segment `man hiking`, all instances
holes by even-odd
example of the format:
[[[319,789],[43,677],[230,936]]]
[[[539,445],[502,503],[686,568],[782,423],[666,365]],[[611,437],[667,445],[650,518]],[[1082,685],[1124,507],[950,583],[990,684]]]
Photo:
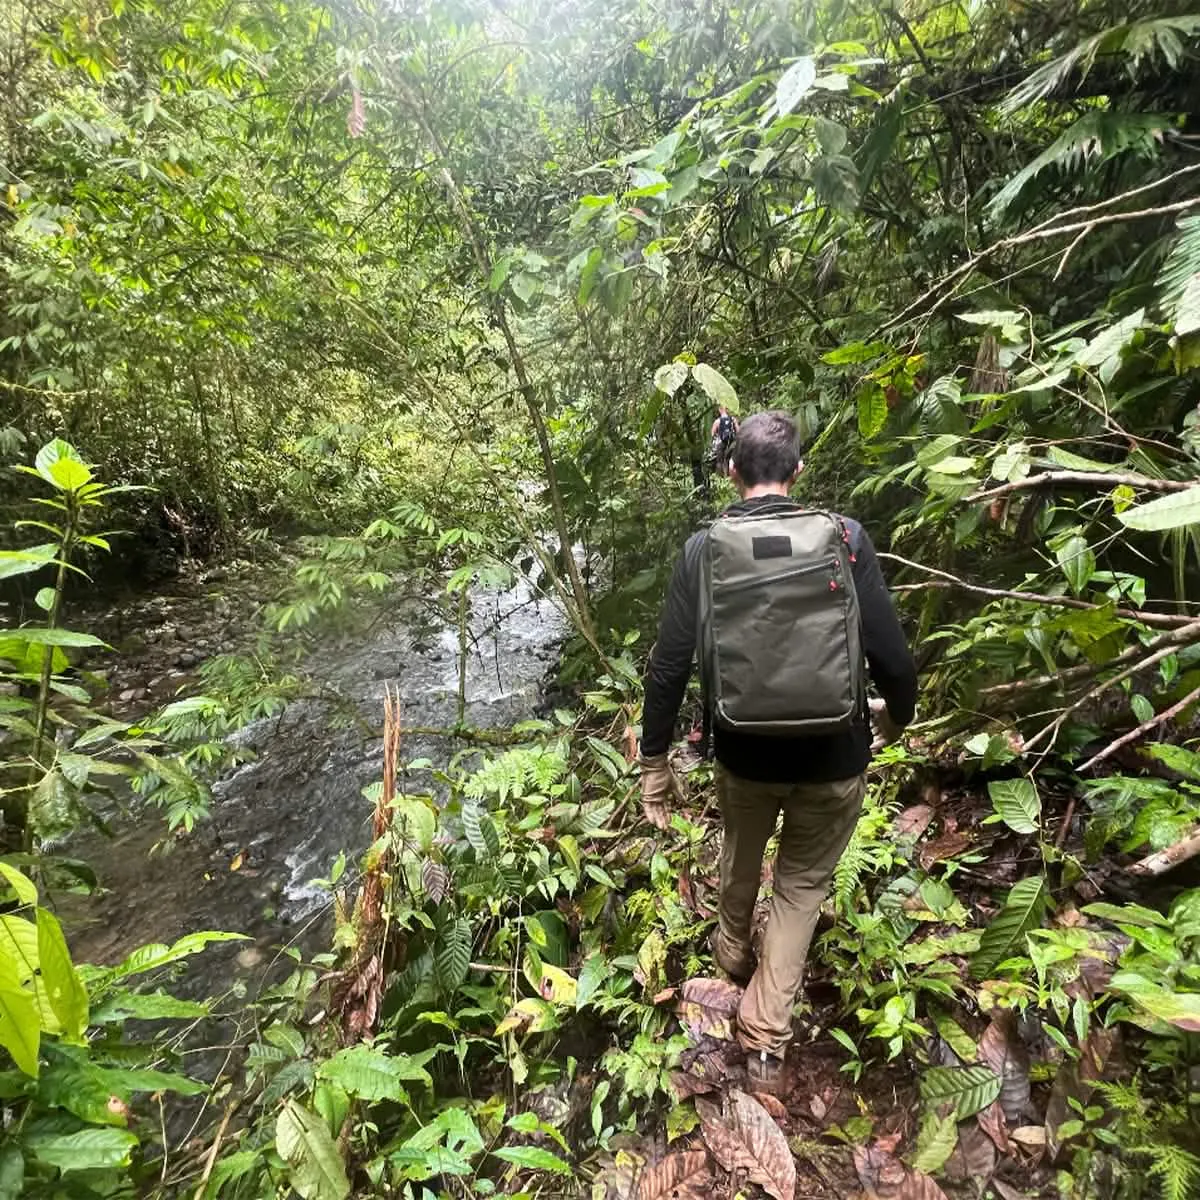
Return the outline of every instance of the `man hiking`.
[[[797,426],[786,412],[765,412],[745,419],[732,454],[731,477],[742,499],[688,541],[674,570],[646,677],[640,760],[643,810],[651,825],[668,828],[670,802],[684,797],[666,755],[698,648],[706,710],[714,738],[717,791],[725,829],[720,864],[719,924],[712,944],[718,966],[736,982],[747,984],[737,1015],[737,1038],[746,1052],[750,1089],[778,1094],[783,1088],[783,1062],[810,942],[832,873],[854,829],[864,796],[871,745],[866,673],[884,699],[869,701],[882,737],[893,741],[914,716],[917,687],[915,667],[870,541],[861,526],[845,517],[802,508],[787,496],[801,468]],[[782,811],[783,820],[768,921],[757,964],[750,941],[764,852]]]
[[[718,415],[710,427],[710,462],[720,475],[727,475],[731,454],[738,431],[738,421],[722,403],[719,407]]]

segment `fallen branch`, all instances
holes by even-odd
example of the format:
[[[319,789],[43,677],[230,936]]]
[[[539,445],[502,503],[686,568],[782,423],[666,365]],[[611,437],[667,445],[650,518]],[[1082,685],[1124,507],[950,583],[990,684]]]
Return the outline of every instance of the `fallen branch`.
[[[1185,837],[1163,850],[1147,856],[1127,869],[1129,874],[1145,877],[1154,877],[1166,873],[1182,863],[1200,854],[1200,827],[1196,827]]]
[[[1161,647],[1146,657],[1135,662],[1090,690],[1066,708],[1051,722],[1025,743],[1025,750],[1029,751],[1049,735],[1052,744],[1058,732],[1069,717],[1086,704],[1125,679],[1163,660],[1176,652],[1180,644],[1200,637],[1200,620],[1192,620],[1189,624],[1175,631],[1173,635],[1165,635],[1155,641]]]
[[[993,599],[1013,599],[1044,605],[1088,611],[1099,610],[1108,606],[1070,597],[992,588],[972,584],[945,571],[912,561],[890,553],[879,553],[877,557],[931,574],[944,582],[926,581],[921,583],[893,585],[892,591],[909,591],[952,587],[974,594],[986,596]],[[1115,608],[1115,615],[1149,626],[1174,629],[1189,626],[1194,620],[1193,616],[1153,613],[1127,608]]]
[[[234,1112],[237,1108],[239,1102],[235,1100],[226,1109],[206,1158],[202,1174],[194,1195],[194,1200],[202,1200],[217,1159],[227,1127]]]
[[[1162,492],[1176,492],[1185,491],[1197,486],[1197,481],[1183,481],[1167,479],[1157,479],[1136,474],[1077,471],[1046,471],[984,491],[975,493],[965,498],[966,504],[996,499],[1019,491],[1062,483],[1091,485],[1101,488],[1124,486]]]
[[[1110,756],[1121,748],[1138,739],[1148,732],[1167,722],[1180,714],[1191,704],[1200,698],[1200,687],[1197,687],[1171,707],[1143,722],[1139,726],[1118,738],[1089,759],[1078,768],[1079,774],[1084,772]]]

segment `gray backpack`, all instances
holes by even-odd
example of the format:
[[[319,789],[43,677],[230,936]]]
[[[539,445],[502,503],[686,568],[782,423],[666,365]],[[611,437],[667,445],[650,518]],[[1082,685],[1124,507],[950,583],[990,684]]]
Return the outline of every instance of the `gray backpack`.
[[[698,652],[707,707],[718,726],[757,735],[806,736],[843,732],[865,717],[866,675],[858,602],[852,576],[849,534],[843,519],[827,512],[780,506],[747,515],[719,517],[708,530],[700,561]]]

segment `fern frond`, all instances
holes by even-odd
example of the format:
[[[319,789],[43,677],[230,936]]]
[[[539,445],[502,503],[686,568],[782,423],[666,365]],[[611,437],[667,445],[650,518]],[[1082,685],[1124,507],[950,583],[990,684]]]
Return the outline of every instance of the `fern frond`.
[[[1036,69],[1007,96],[1000,106],[1001,113],[1010,114],[1050,95],[1064,87],[1077,70],[1081,81],[1085,78],[1098,58],[1105,56],[1121,56],[1126,59],[1129,73],[1135,77],[1144,60],[1160,54],[1172,68],[1184,54],[1184,39],[1200,35],[1200,13],[1131,23],[1102,31],[1086,39],[1067,53]]]
[[[1157,155],[1165,132],[1173,125],[1171,118],[1157,115],[1104,112],[1098,110],[1087,113],[1059,136],[1054,142],[1010,179],[989,203],[986,210],[993,216],[1001,215],[1020,195],[1026,186],[1051,167],[1057,167],[1062,174],[1076,171],[1087,165],[1100,165],[1126,153],[1148,158]]]
[[[1178,235],[1168,254],[1158,278],[1158,284],[1162,290],[1161,303],[1177,334],[1183,335],[1200,329],[1200,214],[1181,218],[1178,224]]]
[[[1200,1191],[1200,1158],[1172,1143],[1153,1143],[1140,1148],[1150,1159],[1149,1172],[1160,1184],[1162,1200],[1195,1200]]]
[[[864,876],[881,868],[891,858],[882,840],[890,824],[890,816],[874,797],[868,796],[849,843],[834,871],[834,898],[838,910],[844,913],[851,910],[860,882]]]

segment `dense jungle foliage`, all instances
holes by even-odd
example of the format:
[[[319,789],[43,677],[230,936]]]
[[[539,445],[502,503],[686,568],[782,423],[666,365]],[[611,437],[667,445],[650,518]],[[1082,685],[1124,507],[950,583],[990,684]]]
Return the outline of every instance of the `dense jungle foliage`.
[[[0,480],[6,519],[0,563],[0,776],[5,824],[0,951],[0,1196],[632,1197],[770,1196],[1164,1198],[1200,1197],[1200,752],[1195,747],[1200,678],[1200,11],[1176,0],[897,0],[896,4],[616,0],[10,0],[0,8]],[[709,764],[690,761],[688,803],[657,838],[636,812],[640,672],[670,568],[685,535],[733,495],[704,463],[714,405],[795,412],[808,442],[799,496],[863,520],[880,548],[923,674],[918,724],[880,756],[814,952],[786,1104],[746,1095],[729,1035],[736,994],[708,957],[719,837]],[[461,639],[475,591],[525,579],[553,597],[571,623],[550,708],[511,729],[471,729],[461,700],[444,765],[406,760],[398,698],[362,734],[382,749],[382,777],[361,800],[371,848],[330,865],[328,947],[289,946],[266,991],[187,1000],[169,990],[193,955],[240,932],[202,930],[101,965],[75,965],[58,902],[96,884],[68,836],[115,806],[165,825],[174,845],[222,820],[209,788],[246,751],[235,731],[309,693],[304,656],[334,630],[351,637],[405,591]],[[103,673],[115,657],[88,616],[117,585],[152,586],[184,563],[255,553],[272,590],[241,650],[205,661],[185,693],[135,715],[116,709]]]

